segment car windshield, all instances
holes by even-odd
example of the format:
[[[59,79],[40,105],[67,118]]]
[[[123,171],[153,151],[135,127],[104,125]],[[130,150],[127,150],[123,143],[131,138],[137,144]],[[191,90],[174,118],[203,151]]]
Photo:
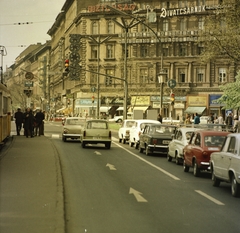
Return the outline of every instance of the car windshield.
[[[225,136],[205,136],[204,138],[204,142],[205,146],[210,147],[212,146],[213,148],[213,146],[222,147],[223,143],[225,139]]]
[[[132,127],[134,125],[134,121],[127,121],[126,123],[126,127]]]
[[[175,133],[175,128],[166,126],[160,126],[162,125],[158,126],[152,127],[152,130],[156,132],[154,133],[161,134],[170,134],[170,135]]]
[[[67,119],[66,122],[67,125],[83,125],[85,121],[84,119]]]
[[[188,139],[189,141],[193,132],[191,131],[185,133],[187,141]]]
[[[87,129],[108,129],[108,126],[106,122],[96,122],[98,121],[94,122],[95,121],[91,122],[88,122],[87,127]]]

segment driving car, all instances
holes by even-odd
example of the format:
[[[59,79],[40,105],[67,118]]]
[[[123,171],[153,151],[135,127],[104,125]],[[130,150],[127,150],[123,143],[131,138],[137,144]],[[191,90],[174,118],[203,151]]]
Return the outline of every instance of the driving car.
[[[130,130],[133,125],[135,121],[133,120],[124,120],[122,123],[122,124],[118,131],[118,136],[120,144],[122,142],[124,144],[129,140],[130,134]]]
[[[211,155],[210,162],[212,178],[212,182],[213,186],[218,187],[222,181],[226,182],[231,183],[231,192],[232,196],[237,197],[240,195],[240,135],[239,133],[235,133],[233,134],[228,134],[221,151],[212,153]]]
[[[171,141],[173,136],[175,133],[177,127],[176,126],[165,124],[167,125],[159,124],[146,124],[142,132],[139,137],[139,151],[141,154],[144,150],[146,155],[149,155],[155,152],[157,152],[163,154],[167,154],[168,150],[168,146]]]
[[[172,160],[173,159],[175,159],[176,164],[179,164],[183,162],[183,149],[188,143],[193,132],[199,129],[196,128],[182,127],[179,128],[177,128],[174,135],[172,140],[169,144],[168,149],[167,159],[170,163]]]
[[[62,141],[66,142],[68,138],[73,139],[80,139],[80,138],[82,134],[83,127],[85,123],[86,120],[84,118],[76,117],[68,117],[63,121],[62,122],[63,125],[62,130]]]
[[[220,151],[221,148],[226,137],[229,133],[228,132],[212,130],[197,130],[192,133],[192,134],[190,139],[188,145],[185,146],[183,150],[184,156],[183,166],[184,172],[188,172],[190,167],[193,167],[193,173],[195,177],[199,176],[201,171],[205,170],[206,171],[210,171],[210,157],[211,153]]]
[[[135,121],[131,129],[130,130],[129,145],[131,148],[134,144],[135,149],[138,149],[139,141],[139,136],[142,132],[146,124],[161,124],[160,122],[156,120],[144,119],[138,119],[140,120],[135,120]]]
[[[111,145],[111,131],[109,128],[108,121],[99,119],[92,119],[94,120],[89,120],[85,123],[82,136],[81,138],[82,148],[84,148],[89,144],[105,144],[106,149],[110,149]]]

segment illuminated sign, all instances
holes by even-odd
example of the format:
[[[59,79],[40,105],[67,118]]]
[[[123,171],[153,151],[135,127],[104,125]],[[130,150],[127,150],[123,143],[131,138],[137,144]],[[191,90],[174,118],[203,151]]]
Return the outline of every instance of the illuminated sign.
[[[135,10],[137,6],[133,4],[117,4],[110,6],[117,9],[117,10],[124,11],[133,11]],[[108,12],[112,10],[110,9],[105,5],[97,5],[93,6],[88,6],[88,12]]]

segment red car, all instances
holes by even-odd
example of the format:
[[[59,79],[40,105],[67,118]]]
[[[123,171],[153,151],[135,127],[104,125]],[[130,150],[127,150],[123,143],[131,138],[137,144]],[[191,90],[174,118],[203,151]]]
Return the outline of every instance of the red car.
[[[223,144],[229,132],[220,131],[208,130],[198,130],[194,132],[193,133],[188,143],[189,144],[184,147],[184,158],[183,167],[185,172],[188,172],[190,167],[193,167],[193,173],[196,177],[200,175],[201,170],[210,170],[210,156],[212,152],[216,152],[220,151]]]

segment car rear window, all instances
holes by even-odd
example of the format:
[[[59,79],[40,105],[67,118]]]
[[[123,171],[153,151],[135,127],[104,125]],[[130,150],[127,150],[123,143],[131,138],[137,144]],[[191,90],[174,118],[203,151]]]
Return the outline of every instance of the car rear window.
[[[226,137],[227,136],[205,136],[204,139],[204,143],[206,147],[213,147],[215,146],[222,147],[223,144]]]
[[[134,125],[134,121],[127,121],[126,123],[126,127],[132,127]]]
[[[88,122],[87,127],[87,129],[108,129],[108,127],[107,123],[103,122]]]

